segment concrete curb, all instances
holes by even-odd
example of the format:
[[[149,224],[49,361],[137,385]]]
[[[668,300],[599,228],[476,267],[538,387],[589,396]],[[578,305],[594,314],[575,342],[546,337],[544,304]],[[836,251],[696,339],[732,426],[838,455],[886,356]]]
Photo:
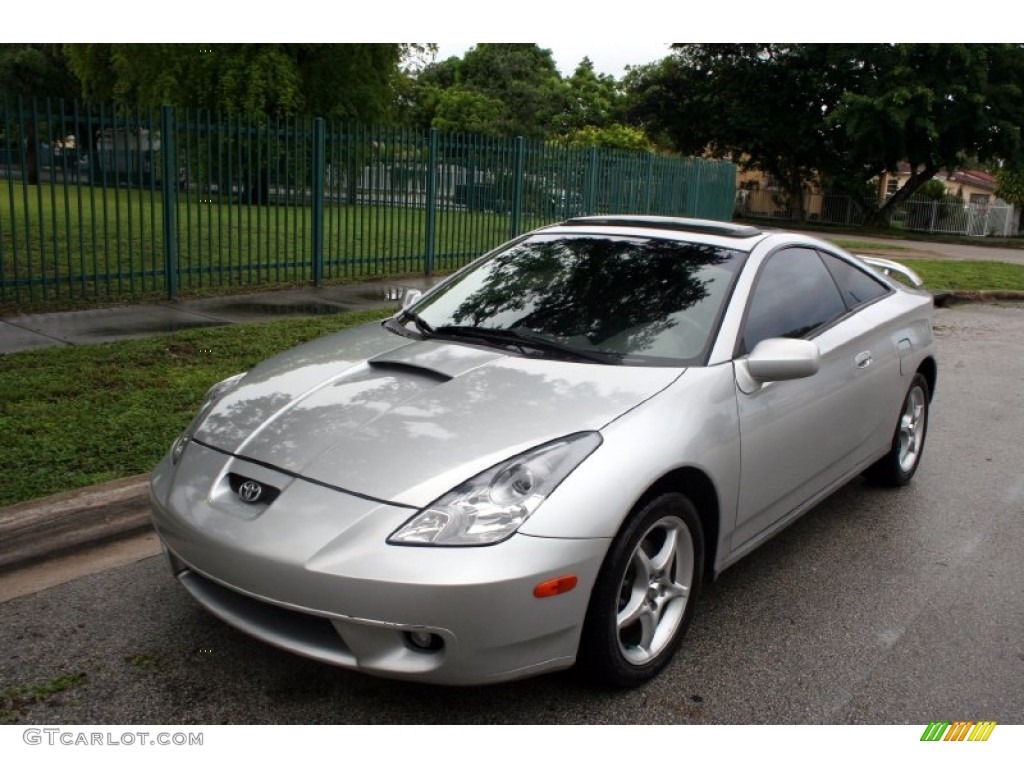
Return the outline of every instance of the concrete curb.
[[[0,509],[0,573],[17,569],[39,561],[138,533],[150,529],[148,474],[143,474],[16,504]]]
[[[952,303],[965,302],[1024,301],[1024,291],[1010,290],[984,290],[982,291],[950,291],[938,292],[934,293],[936,306],[947,306]]]

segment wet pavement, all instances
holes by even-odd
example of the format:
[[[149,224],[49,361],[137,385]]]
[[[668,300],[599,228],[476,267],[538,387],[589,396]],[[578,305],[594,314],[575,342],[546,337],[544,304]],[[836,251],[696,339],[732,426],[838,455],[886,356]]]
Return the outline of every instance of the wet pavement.
[[[386,282],[303,288],[249,294],[74,311],[16,315],[0,318],[0,354],[45,347],[104,343],[190,329],[215,327],[232,324],[266,322],[287,317],[310,317],[386,307],[397,307],[408,289],[427,290],[442,278],[422,276]]]

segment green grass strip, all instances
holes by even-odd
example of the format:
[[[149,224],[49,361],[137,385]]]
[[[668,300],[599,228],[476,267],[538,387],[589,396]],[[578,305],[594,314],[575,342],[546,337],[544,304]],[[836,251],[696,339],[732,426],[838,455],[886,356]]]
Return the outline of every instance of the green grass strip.
[[[993,261],[955,260],[945,259],[896,259],[918,273],[924,281],[924,288],[934,291],[1024,291],[1024,265]]]
[[[387,316],[393,310],[375,310],[309,319],[288,319],[269,323],[196,330],[107,344],[42,349],[0,356],[0,506],[149,471],[168,449],[171,442],[188,424],[207,389],[215,382],[241,371],[278,352],[311,339]]]

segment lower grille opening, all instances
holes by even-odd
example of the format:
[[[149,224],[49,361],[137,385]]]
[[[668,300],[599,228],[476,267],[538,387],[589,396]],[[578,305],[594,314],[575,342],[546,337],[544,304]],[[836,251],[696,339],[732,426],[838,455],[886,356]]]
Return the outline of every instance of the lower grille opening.
[[[351,666],[355,661],[354,656],[337,633],[329,619],[265,603],[224,587],[191,570],[186,570],[178,575],[179,580],[198,602],[223,621],[265,642],[295,653],[332,664]]]

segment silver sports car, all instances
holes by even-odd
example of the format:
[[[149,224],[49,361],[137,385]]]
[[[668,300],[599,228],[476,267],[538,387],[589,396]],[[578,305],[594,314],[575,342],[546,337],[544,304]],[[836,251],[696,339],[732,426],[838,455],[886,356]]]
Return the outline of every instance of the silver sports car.
[[[239,629],[294,653],[366,673],[447,684],[489,683],[571,667],[611,685],[632,686],[650,679],[671,661],[694,614],[700,587],[855,476],[891,486],[908,483],[920,464],[937,372],[931,295],[889,277],[898,264],[871,264],[808,236],[711,221],[632,216],[574,218],[524,235],[480,258],[424,295],[410,295],[392,318],[294,348],[211,388],[198,414],[151,476],[153,516],[176,579],[208,610]]]

